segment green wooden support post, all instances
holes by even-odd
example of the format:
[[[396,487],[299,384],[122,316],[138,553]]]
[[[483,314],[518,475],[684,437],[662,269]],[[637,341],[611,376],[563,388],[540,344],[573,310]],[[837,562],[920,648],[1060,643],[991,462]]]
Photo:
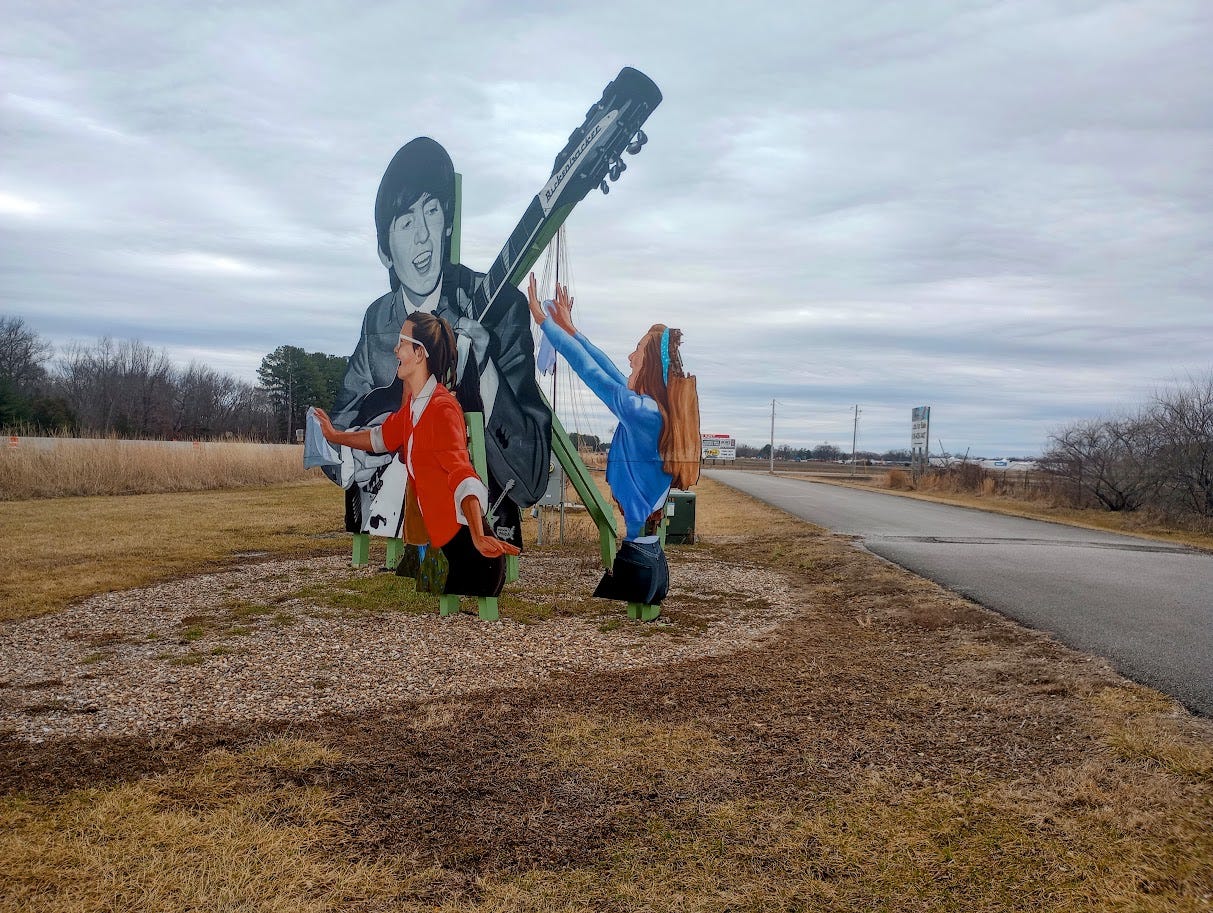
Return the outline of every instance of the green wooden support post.
[[[487,487],[487,461],[485,445],[485,426],[483,413],[465,413],[465,420],[469,433],[469,450],[474,468]],[[506,556],[506,583],[515,582],[519,577],[519,566],[517,556]],[[490,520],[486,517],[485,522],[487,527]]]
[[[628,615],[630,619],[645,621],[652,621],[657,619],[660,615],[661,609],[660,605],[652,605],[633,602],[628,603]]]
[[[455,192],[452,219],[452,231],[448,242],[449,254],[449,262],[453,265],[460,264],[461,213],[462,191],[462,174],[454,172],[454,188]]]
[[[353,533],[351,567],[361,567],[367,564],[369,560],[369,542],[370,536],[366,533]]]
[[[500,620],[500,616],[497,597],[477,597],[478,618],[483,621],[496,621]]]
[[[464,416],[469,436],[469,450],[473,467],[482,480],[487,486],[487,461],[485,443],[485,426],[483,413],[477,412],[466,412]]]
[[[460,599],[458,595],[447,594],[439,597],[439,611],[441,618],[458,613],[460,608]]]
[[[387,540],[384,566],[389,569],[394,570],[398,565],[401,559],[404,548],[403,538],[393,537]]]

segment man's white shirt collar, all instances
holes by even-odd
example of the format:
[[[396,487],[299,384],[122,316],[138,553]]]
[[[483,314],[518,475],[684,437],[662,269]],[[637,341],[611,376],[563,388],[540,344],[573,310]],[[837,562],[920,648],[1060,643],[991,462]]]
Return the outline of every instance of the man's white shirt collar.
[[[397,290],[401,300],[406,317],[411,314],[420,311],[428,313],[435,313],[441,301],[442,291],[442,283],[440,279],[436,284],[433,290],[425,299],[420,306],[414,306],[405,291],[403,286],[399,286]]]

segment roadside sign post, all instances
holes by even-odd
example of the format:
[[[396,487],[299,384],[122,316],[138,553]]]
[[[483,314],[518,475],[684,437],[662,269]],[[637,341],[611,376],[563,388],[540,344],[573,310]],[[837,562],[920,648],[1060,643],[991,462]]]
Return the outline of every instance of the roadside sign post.
[[[912,460],[911,465],[913,478],[916,483],[929,465],[930,410],[930,406],[920,406],[912,408],[911,445]]]

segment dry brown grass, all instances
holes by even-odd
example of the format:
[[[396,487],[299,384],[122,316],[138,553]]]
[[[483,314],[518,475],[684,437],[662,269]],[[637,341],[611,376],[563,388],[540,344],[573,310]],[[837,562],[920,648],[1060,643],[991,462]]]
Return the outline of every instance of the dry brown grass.
[[[662,724],[638,717],[615,718],[558,712],[542,724],[543,746],[537,757],[553,762],[564,775],[596,781],[618,789],[644,790],[659,782],[667,788],[682,789],[692,785],[696,779],[715,775],[722,748],[711,732],[696,726]]]
[[[894,490],[911,490],[913,486],[911,475],[902,469],[892,469],[886,474],[884,482],[884,487]]]
[[[1200,911],[1213,909],[1213,728],[1154,691],[1123,681],[1107,669],[727,487],[705,482],[698,489],[699,548],[726,561],[778,566],[797,580],[812,608],[777,641],[751,652],[649,672],[556,681],[540,693],[515,691],[397,709],[381,720],[333,721],[294,738],[184,761],[175,772],[67,792],[52,788],[0,801],[0,910],[439,911],[466,912],[895,910],[902,911]]]
[[[90,497],[0,502],[0,563],[5,570],[0,582],[0,620],[12,620],[54,611],[75,600],[106,591],[136,587],[186,573],[195,573],[246,553],[301,554],[330,554],[350,549],[349,538],[341,533],[343,512],[342,491],[326,480],[231,491],[190,492],[122,497]]]
[[[72,496],[137,494],[208,490],[301,481],[319,473],[302,468],[302,448],[248,443],[208,443],[196,445],[112,440],[80,441],[67,439],[47,449],[27,444],[16,448],[0,447],[0,501]]]
[[[350,901],[394,893],[408,877],[381,864],[335,858],[330,849],[341,831],[341,807],[327,789],[297,785],[298,774],[338,762],[338,755],[320,746],[296,740],[274,740],[239,754],[217,751],[180,777],[147,778],[110,789],[82,789],[45,802],[11,795],[0,800],[0,910],[27,913],[83,913],[87,911],[263,911],[267,913],[343,910]]]

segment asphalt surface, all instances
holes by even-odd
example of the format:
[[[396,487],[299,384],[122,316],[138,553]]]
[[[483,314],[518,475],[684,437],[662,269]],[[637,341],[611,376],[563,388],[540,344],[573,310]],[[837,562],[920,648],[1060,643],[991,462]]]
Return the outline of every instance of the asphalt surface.
[[[1213,716],[1213,554],[1177,545],[796,479],[732,470],[708,470],[703,474],[834,532],[857,536],[870,551],[1033,628],[1050,631],[1067,645],[1109,658],[1124,675],[1165,692],[1201,715]]]

